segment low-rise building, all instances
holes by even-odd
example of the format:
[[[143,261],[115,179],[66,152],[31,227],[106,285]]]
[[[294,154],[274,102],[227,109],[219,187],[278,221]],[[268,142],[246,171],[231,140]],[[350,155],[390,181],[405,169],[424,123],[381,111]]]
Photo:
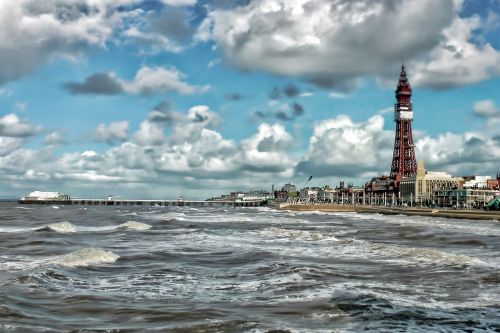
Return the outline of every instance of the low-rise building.
[[[445,172],[435,172],[426,170],[423,161],[418,161],[416,174],[412,176],[402,178],[399,184],[399,197],[401,203],[406,204],[411,204],[415,203],[420,204],[426,203],[431,204],[438,204],[437,202],[436,191],[445,190],[457,189],[461,187],[463,180],[461,177],[455,177]]]
[[[24,200],[41,200],[39,201],[46,200],[62,200],[62,201],[66,200],[70,200],[70,196],[59,192],[38,191],[32,191],[28,196],[21,198]]]
[[[297,192],[296,186],[290,183],[287,183],[279,190],[274,191],[274,196],[275,200],[280,201],[285,201],[289,198],[293,198],[298,197],[299,193],[300,192]]]
[[[500,174],[497,174],[496,179],[491,179],[487,180],[487,188],[494,190],[500,190]]]
[[[482,189],[462,188],[460,189],[441,190],[436,192],[436,196],[437,204],[443,207],[466,208],[482,208],[487,204],[494,198],[500,194],[499,190]]]
[[[334,202],[341,204],[360,204],[364,203],[365,197],[365,188],[362,186],[356,186],[349,182],[346,188],[344,181],[341,181],[339,185],[335,190],[335,195]]]
[[[263,201],[268,200],[272,198],[272,194],[266,191],[262,190],[251,190],[251,191],[243,193],[238,193],[236,198],[235,201]]]
[[[335,189],[331,188],[329,185],[325,185],[324,187],[319,189],[318,192],[317,197],[318,201],[332,203],[334,199],[336,193]]]
[[[463,176],[464,183],[463,186],[465,188],[472,188],[477,189],[488,188],[488,181],[492,179],[492,177],[490,176]]]
[[[318,195],[320,188],[316,187],[305,187],[307,188],[302,188],[299,193],[299,197],[302,199],[308,199],[314,201],[315,201],[318,199]]]

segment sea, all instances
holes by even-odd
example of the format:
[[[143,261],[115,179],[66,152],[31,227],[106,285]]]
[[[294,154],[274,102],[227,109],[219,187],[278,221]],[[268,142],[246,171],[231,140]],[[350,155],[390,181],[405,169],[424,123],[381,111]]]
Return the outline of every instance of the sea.
[[[21,205],[13,203],[0,203],[0,332],[282,332],[500,332],[500,222],[464,220],[411,216],[350,213],[300,212],[277,210],[273,208],[117,206],[43,206]]]

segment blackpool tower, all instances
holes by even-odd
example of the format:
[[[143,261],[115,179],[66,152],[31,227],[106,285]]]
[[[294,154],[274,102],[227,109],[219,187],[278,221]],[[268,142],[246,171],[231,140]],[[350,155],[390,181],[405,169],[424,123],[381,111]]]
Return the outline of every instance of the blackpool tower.
[[[397,87],[395,93],[397,102],[395,103],[394,118],[396,125],[394,148],[391,169],[391,178],[399,180],[403,177],[407,177],[416,174],[417,166],[412,135],[412,127],[413,113],[411,99],[412,91],[406,75],[405,68],[403,64],[401,71]]]

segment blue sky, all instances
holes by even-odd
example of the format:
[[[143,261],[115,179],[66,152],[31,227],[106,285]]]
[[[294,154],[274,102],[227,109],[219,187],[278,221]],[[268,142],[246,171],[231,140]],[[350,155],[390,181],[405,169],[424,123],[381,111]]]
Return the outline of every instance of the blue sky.
[[[314,185],[337,184],[341,179],[361,184],[374,175],[388,174],[392,151],[394,90],[403,60],[413,89],[414,117],[413,127],[417,158],[425,161],[428,169],[460,175],[477,174],[494,176],[500,169],[500,39],[500,2],[495,0],[392,1],[300,0],[205,1],[189,0],[30,0],[0,1],[0,153],[1,197],[18,197],[34,189],[63,191],[76,196],[104,196],[110,193],[123,197],[166,198],[185,197],[201,198],[229,191],[278,186],[289,180],[300,185],[310,175],[314,175]]]

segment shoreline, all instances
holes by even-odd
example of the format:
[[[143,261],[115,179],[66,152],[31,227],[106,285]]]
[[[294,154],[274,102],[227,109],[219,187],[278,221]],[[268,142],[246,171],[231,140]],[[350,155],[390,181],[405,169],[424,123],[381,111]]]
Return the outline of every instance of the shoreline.
[[[334,205],[331,204],[327,205],[281,205],[277,208],[281,210],[302,211],[313,211],[336,212],[377,213],[387,215],[398,215],[439,217],[460,219],[483,220],[491,220],[500,221],[500,211],[483,211],[461,210],[428,209],[426,208],[402,208],[386,207],[364,206]]]

